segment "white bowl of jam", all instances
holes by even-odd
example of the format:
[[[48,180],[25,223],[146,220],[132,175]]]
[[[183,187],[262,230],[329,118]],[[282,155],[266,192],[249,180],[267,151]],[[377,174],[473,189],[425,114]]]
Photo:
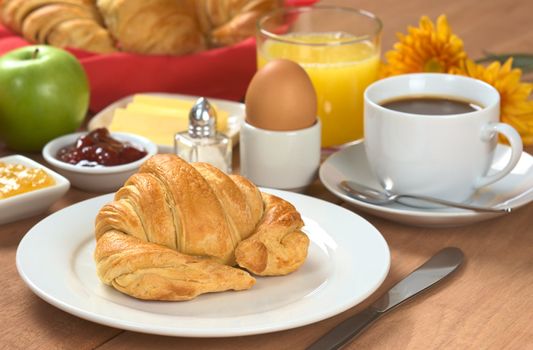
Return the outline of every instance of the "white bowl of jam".
[[[26,157],[19,155],[6,156],[0,159],[0,224],[4,224],[10,222],[33,216],[46,211],[50,206],[67,192],[70,186],[69,181],[62,176],[38,163]]]
[[[93,130],[89,133],[82,132],[65,135],[55,139],[46,144],[42,152],[44,159],[59,173],[68,178],[73,186],[86,191],[95,192],[112,192],[118,190],[132,174],[138,171],[141,164],[150,157],[157,153],[157,146],[146,138],[132,134],[115,132],[111,134],[105,128]]]

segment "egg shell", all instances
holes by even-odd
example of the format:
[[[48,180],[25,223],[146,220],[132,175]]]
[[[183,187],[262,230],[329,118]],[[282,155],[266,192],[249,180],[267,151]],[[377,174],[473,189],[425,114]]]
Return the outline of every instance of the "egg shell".
[[[316,122],[317,108],[317,97],[311,81],[304,69],[295,62],[282,59],[278,59],[269,62],[264,67],[257,71],[248,87],[245,99],[246,109],[246,122],[258,128],[276,131],[287,131],[304,129],[310,127]]]

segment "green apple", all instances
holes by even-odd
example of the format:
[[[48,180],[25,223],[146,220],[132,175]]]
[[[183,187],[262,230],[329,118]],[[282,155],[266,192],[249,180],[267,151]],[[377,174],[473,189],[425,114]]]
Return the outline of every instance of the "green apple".
[[[89,100],[89,85],[85,71],[77,59],[65,50],[49,46],[28,46],[13,50],[0,57],[0,139],[4,141],[9,148],[20,151],[38,151],[50,140],[58,136],[72,132],[79,128],[87,112]]]

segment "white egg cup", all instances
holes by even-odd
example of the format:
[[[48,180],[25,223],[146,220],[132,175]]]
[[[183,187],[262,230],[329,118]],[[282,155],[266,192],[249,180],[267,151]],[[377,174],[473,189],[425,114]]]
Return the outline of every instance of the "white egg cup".
[[[310,127],[303,129],[291,131],[274,131],[258,128],[244,121],[240,133],[240,164],[241,174],[259,186],[281,189],[297,190],[309,185],[315,180],[320,161],[321,139],[321,124],[319,119]]]

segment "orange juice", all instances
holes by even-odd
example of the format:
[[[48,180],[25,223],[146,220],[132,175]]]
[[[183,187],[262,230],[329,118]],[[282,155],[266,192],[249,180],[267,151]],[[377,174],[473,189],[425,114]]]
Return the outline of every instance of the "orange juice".
[[[287,41],[267,39],[258,47],[258,68],[262,67],[270,60],[280,58],[289,59],[299,63],[306,71],[310,77],[316,90],[318,101],[318,115],[322,123],[322,146],[327,147],[340,145],[363,137],[363,93],[366,87],[377,78],[379,63],[379,50],[369,41],[358,41],[356,37],[339,33],[290,33],[279,38],[287,37]]]

